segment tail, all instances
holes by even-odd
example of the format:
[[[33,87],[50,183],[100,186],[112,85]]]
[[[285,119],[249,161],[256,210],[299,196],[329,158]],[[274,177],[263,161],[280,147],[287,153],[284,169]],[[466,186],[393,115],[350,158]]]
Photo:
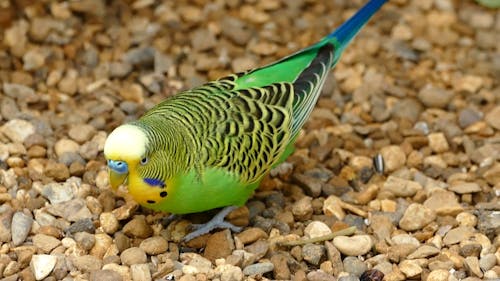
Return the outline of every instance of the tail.
[[[235,84],[235,89],[239,89],[251,87],[262,87],[277,82],[294,82],[306,68],[308,68],[318,55],[320,49],[328,44],[333,45],[333,59],[328,63],[327,68],[331,68],[335,66],[343,51],[349,43],[359,32],[366,23],[380,8],[387,0],[370,0],[367,4],[360,9],[357,13],[344,23],[336,30],[315,44],[271,64],[251,71],[243,74],[236,79]]]
[[[333,44],[335,48],[334,65],[338,60],[342,53],[347,46],[369,20],[381,7],[388,0],[371,0],[366,4],[351,17],[333,32],[321,40],[318,44],[322,45],[328,42]]]

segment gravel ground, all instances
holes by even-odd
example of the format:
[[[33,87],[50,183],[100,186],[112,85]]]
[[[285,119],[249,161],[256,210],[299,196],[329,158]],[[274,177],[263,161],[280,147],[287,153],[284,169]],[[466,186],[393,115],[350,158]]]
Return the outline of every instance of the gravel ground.
[[[0,1],[0,245],[0,280],[236,280],[359,280],[377,280],[383,272],[385,280],[464,280],[499,279],[500,275],[500,52],[500,13],[469,1],[435,0],[412,1],[395,0],[385,5],[346,51],[327,83],[318,104],[297,143],[297,152],[267,178],[248,204],[229,215],[232,222],[246,227],[239,235],[225,230],[200,237],[186,244],[180,242],[190,223],[208,219],[212,213],[196,214],[162,227],[162,215],[137,206],[122,189],[116,193],[110,191],[102,149],[107,135],[115,126],[136,118],[165,97],[228,73],[262,65],[317,41],[359,8],[365,1],[266,0],[170,1],[148,0],[121,0],[27,1]],[[352,235],[324,238],[339,230],[356,232]]]

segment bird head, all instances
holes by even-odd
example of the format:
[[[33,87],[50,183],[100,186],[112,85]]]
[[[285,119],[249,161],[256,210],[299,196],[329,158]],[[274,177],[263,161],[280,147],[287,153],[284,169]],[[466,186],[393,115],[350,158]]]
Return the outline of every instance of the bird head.
[[[137,166],[146,164],[148,160],[146,153],[147,151],[148,139],[145,133],[140,127],[130,124],[126,124],[118,127],[109,135],[105,143],[104,150],[104,154],[107,160],[108,170],[109,168],[110,183],[111,187],[116,190],[118,187],[126,181],[131,170],[136,169]]]

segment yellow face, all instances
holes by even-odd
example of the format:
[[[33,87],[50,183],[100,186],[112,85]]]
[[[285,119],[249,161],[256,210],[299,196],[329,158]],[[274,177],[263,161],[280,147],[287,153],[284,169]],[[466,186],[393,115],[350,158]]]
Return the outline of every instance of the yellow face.
[[[111,188],[116,189],[127,180],[131,172],[135,171],[136,167],[143,161],[147,161],[146,155],[145,155],[148,142],[146,135],[141,129],[135,126],[126,124],[115,129],[108,137],[105,143],[104,150],[104,154],[108,162]]]

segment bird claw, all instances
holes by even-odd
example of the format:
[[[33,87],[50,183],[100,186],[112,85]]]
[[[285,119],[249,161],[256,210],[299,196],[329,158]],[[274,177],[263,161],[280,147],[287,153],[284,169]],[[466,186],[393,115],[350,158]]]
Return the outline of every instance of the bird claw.
[[[193,224],[189,227],[193,231],[186,235],[183,239],[184,243],[185,242],[189,241],[195,238],[208,233],[217,228],[228,229],[232,230],[234,232],[240,232],[243,228],[234,225],[224,220],[227,215],[238,207],[236,206],[228,206],[223,209],[218,213],[209,221],[203,224]]]

